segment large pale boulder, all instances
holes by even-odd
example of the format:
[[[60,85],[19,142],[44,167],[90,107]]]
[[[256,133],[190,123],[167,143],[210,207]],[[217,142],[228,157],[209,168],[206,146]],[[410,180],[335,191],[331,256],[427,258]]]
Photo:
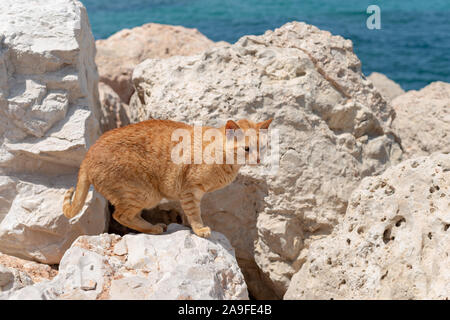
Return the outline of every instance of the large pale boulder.
[[[97,86],[98,76],[94,62],[95,46],[85,8],[80,2],[72,0],[34,1],[32,6],[27,0],[3,0],[0,5],[0,251],[23,258],[49,263],[58,263],[64,252],[80,234],[97,234],[104,230],[106,223],[106,204],[104,199],[94,192],[89,193],[87,202],[81,214],[70,221],[62,215],[62,203],[65,190],[76,183],[77,170],[88,148],[99,136],[99,107]]]
[[[59,273],[53,280],[39,283],[14,292],[8,299],[142,299],[146,300],[155,299],[248,299],[247,289],[244,279],[235,259],[234,251],[229,242],[221,233],[213,232],[210,239],[201,238],[193,234],[190,229],[177,224],[170,224],[167,232],[161,235],[129,234],[122,237],[111,234],[104,234],[97,236],[81,236],[65,254],[59,267]]]
[[[146,59],[151,58],[164,58],[176,55],[186,56],[196,54],[214,46],[214,42],[210,40],[202,34],[196,29],[185,28],[181,26],[162,25],[154,23],[150,23],[142,26],[129,29],[124,29],[114,34],[107,39],[96,41],[97,53],[96,58],[96,62],[99,68],[100,80],[110,86],[120,97],[124,103],[128,103],[134,91],[131,80],[131,77],[134,67]]]
[[[357,189],[353,193],[345,217],[330,237],[312,243],[309,249],[306,261],[293,278],[284,299],[450,299],[450,154],[434,154],[430,156],[407,160],[387,170],[380,176],[365,178]]]
[[[401,138],[404,153],[406,158],[428,155],[434,152],[442,152],[446,153],[450,152],[450,83],[440,82],[434,82],[419,91],[412,90],[394,99],[391,103],[396,112],[396,117],[393,123],[393,127]]]
[[[404,94],[405,92],[401,87],[401,86],[383,74],[375,72],[372,72],[367,78],[372,82],[375,87],[381,94],[385,100],[389,102],[398,96]]]
[[[135,68],[133,79],[137,91],[132,98],[130,109],[132,121],[139,121],[151,118],[178,120],[193,124],[197,120],[209,125],[222,125],[229,119],[249,118],[258,121],[274,118],[271,127],[279,131],[280,167],[275,173],[250,167],[243,168],[236,181],[224,189],[205,196],[202,202],[202,209],[205,222],[228,237],[235,248],[238,262],[242,268],[251,294],[257,298],[279,298],[283,296],[292,276],[304,261],[302,254],[305,244],[316,238],[329,234],[345,212],[350,194],[363,177],[381,173],[401,156],[401,151],[389,129],[394,111],[361,73],[361,65],[353,50],[351,41],[309,25],[294,22],[260,36],[245,36],[233,45],[217,47],[196,56],[147,60]]]

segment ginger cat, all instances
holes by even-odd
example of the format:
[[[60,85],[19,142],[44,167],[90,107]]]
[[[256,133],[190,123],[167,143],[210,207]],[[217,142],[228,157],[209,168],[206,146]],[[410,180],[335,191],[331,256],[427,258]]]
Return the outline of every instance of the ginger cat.
[[[141,218],[141,211],[157,206],[162,198],[180,201],[186,218],[196,235],[209,238],[211,232],[210,228],[204,225],[201,217],[200,202],[204,194],[225,187],[235,179],[242,164],[230,164],[204,163],[175,163],[171,157],[172,150],[179,141],[172,141],[172,133],[178,129],[187,130],[191,136],[191,156],[193,161],[195,152],[194,139],[194,127],[183,123],[166,120],[148,120],[139,123],[112,130],[102,135],[88,151],[80,167],[75,195],[71,203],[74,187],[67,191],[64,198],[63,211],[66,218],[72,218],[82,209],[91,183],[99,193],[100,193],[115,206],[114,219],[124,226],[144,233],[159,234],[165,230],[165,224],[154,225]],[[244,132],[253,128],[256,132],[259,146],[259,129],[268,129],[272,119],[258,123],[243,119],[236,122],[229,120],[226,125],[218,129],[223,136],[224,148],[230,149],[236,160],[238,148],[243,148],[234,143],[234,137],[230,137],[227,130],[240,130]],[[245,141],[245,159],[248,160],[252,152],[258,152],[257,148],[250,150],[246,136]],[[205,150],[208,144],[202,141],[201,147]],[[201,127],[202,133],[212,127]],[[232,144],[225,144],[232,138]]]

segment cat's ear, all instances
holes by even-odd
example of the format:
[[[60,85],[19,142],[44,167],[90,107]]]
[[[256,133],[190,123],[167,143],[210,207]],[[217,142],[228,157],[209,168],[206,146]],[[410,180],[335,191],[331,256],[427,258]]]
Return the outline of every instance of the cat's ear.
[[[269,126],[273,120],[273,118],[259,123],[257,125],[258,129],[268,129]]]
[[[226,136],[228,139],[232,139],[234,137],[235,131],[235,130],[239,130],[240,128],[238,124],[232,120],[228,120],[225,126]]]
[[[240,129],[239,125],[234,121],[232,120],[228,120],[225,127],[226,130],[236,130]]]

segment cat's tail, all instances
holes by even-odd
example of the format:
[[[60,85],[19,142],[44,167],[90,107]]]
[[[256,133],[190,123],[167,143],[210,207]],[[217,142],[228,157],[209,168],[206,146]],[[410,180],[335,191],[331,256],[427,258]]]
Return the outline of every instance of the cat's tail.
[[[63,212],[66,217],[70,219],[80,212],[83,206],[87,196],[90,186],[90,182],[86,173],[82,166],[79,172],[77,186],[75,194],[73,201],[71,201],[72,197],[74,193],[74,188],[71,188],[65,193],[63,205]]]

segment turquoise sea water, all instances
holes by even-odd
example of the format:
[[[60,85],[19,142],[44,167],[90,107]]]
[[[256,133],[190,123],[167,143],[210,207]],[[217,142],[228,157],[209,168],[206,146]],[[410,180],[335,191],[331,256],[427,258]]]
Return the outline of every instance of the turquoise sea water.
[[[178,0],[131,0],[123,1],[101,0],[81,0],[87,8],[95,39],[103,39],[124,28],[129,28],[151,22],[196,28],[201,32],[214,41],[224,40],[232,43],[247,34],[263,34],[266,30],[276,28],[287,22],[295,20],[305,22],[352,40],[356,53],[362,62],[363,72],[367,75],[374,71],[382,72],[401,85],[405,90],[419,89],[431,82],[439,80],[450,82],[450,0],[306,0]],[[366,21],[370,14],[366,13],[367,7],[374,4],[381,8],[381,30],[369,30],[366,26]]]

